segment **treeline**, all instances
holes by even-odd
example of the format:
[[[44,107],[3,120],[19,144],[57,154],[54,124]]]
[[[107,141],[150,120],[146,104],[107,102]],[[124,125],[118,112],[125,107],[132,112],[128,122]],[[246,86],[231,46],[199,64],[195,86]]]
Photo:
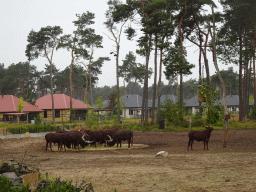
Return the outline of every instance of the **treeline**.
[[[23,97],[27,101],[31,103],[35,102],[36,99],[50,93],[50,80],[49,76],[50,74],[49,67],[46,63],[44,71],[38,71],[36,66],[32,65],[28,62],[21,62],[16,64],[12,64],[7,67],[3,64],[0,64],[0,94],[5,95],[14,95],[18,97]],[[73,98],[83,101],[85,100],[86,76],[87,72],[82,66],[74,65],[73,70]],[[63,70],[59,70],[53,64],[53,90],[54,94],[61,93],[68,95],[70,95],[69,86],[69,73],[70,68],[68,67]],[[226,70],[220,71],[226,83],[226,94],[239,94],[239,76],[231,67]],[[103,87],[96,87],[95,83],[92,89],[93,103],[95,102],[98,97],[102,96],[102,100],[107,100],[116,88],[116,86],[110,86],[106,85]],[[197,79],[191,79],[184,82],[183,86],[184,92],[184,100],[188,99],[196,95],[197,93],[199,83]],[[126,87],[122,86],[120,88],[120,95],[131,94],[136,94],[143,95],[143,88],[141,83],[130,81]],[[171,94],[177,95],[178,93],[179,85],[173,77],[168,84],[161,83],[160,95]],[[221,93],[220,82],[217,75],[211,75],[211,86],[213,87]],[[153,85],[151,85],[148,90],[149,94],[149,99],[153,99]],[[253,85],[251,82],[249,91],[252,95],[253,92]]]

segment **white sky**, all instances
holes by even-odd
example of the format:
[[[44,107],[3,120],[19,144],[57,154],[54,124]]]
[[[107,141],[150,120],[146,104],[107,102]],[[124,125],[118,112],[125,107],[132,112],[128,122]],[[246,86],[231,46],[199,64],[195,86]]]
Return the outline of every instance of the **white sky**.
[[[99,76],[98,87],[108,86],[112,86],[116,85],[116,66],[115,57],[109,53],[115,50],[115,43],[108,38],[107,35],[112,36],[102,23],[106,21],[105,13],[108,8],[107,4],[107,0],[94,0],[92,1],[84,0],[12,0],[0,0],[0,63],[4,63],[6,68],[12,63],[16,64],[19,62],[26,62],[27,58],[25,55],[25,51],[27,43],[27,36],[31,30],[39,31],[41,27],[52,26],[60,26],[63,30],[63,34],[71,34],[75,29],[75,28],[72,22],[77,19],[76,14],[81,14],[87,11],[91,12],[95,14],[95,24],[90,27],[95,28],[96,34],[103,36],[103,44],[104,48],[96,50],[94,58],[101,56],[106,56],[110,57],[111,61],[104,63],[102,70],[102,75]],[[69,52],[63,50],[59,50],[53,54],[53,62],[57,68],[61,70],[70,65],[71,55]],[[196,66],[192,71],[192,75],[183,77],[185,81],[191,78],[194,79],[198,79],[198,49],[194,44],[188,48],[188,61]],[[133,51],[135,53],[137,43],[134,41],[128,41],[124,35],[121,39],[119,64],[122,65],[122,60],[124,60],[126,55],[129,51]],[[48,62],[45,57],[41,57],[31,62],[31,64],[36,65],[38,70],[42,71]],[[210,75],[213,75],[215,71],[209,52],[208,56],[210,67]],[[233,66],[236,71],[237,66],[232,65],[227,66],[219,63],[219,69],[226,69],[230,66]],[[137,59],[137,62],[145,64],[145,59]],[[152,53],[150,65],[153,69],[153,55]],[[153,75],[149,82],[149,86],[153,84]],[[120,77],[120,86],[123,86],[123,79]],[[167,84],[164,75],[163,76],[164,83]]]

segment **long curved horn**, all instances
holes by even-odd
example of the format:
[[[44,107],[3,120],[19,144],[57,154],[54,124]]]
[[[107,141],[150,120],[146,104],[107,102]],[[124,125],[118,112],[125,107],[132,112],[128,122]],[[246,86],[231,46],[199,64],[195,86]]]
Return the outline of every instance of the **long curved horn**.
[[[82,137],[83,141],[89,144],[92,143],[94,142],[92,141],[87,140],[89,141],[87,141],[84,139],[85,133]]]
[[[107,135],[109,138],[108,142],[112,142],[114,140],[108,135]]]

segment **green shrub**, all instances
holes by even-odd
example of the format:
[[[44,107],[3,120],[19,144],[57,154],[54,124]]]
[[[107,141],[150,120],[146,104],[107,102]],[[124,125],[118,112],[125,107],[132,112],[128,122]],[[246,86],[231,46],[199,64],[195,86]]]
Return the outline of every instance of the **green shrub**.
[[[92,110],[88,110],[87,117],[87,119],[85,121],[85,126],[89,128],[90,129],[94,128],[98,128],[99,126],[99,122],[98,113]]]
[[[167,99],[161,107],[160,112],[160,119],[165,120],[163,119],[167,119],[169,123],[170,122],[175,123],[176,127],[177,126],[184,123],[184,119],[185,113],[186,113],[184,108],[180,106],[180,102],[179,101],[174,104],[172,102],[170,99]]]
[[[250,114],[249,113],[249,118],[252,119],[256,120],[256,109],[255,104],[253,107],[252,105],[252,110]]]
[[[35,124],[41,124],[42,120],[41,122],[41,118],[39,114],[37,114],[37,116],[35,118]]]
[[[92,186],[90,182],[88,185],[85,181],[80,182],[82,183],[78,185],[80,186],[76,186],[72,185],[72,181],[60,181],[60,179],[58,178],[53,181],[43,180],[42,180],[35,191],[36,192],[49,192],[47,191],[61,192],[65,191],[70,192],[76,192],[85,191],[87,192],[94,191]]]
[[[23,134],[27,132],[33,133],[42,132],[51,132],[55,131],[59,129],[59,126],[49,123],[49,124],[18,124],[14,124],[10,126],[9,125],[8,131],[13,134]]]
[[[8,178],[4,176],[0,176],[0,192],[30,192],[31,190],[29,188],[29,184],[25,186],[26,185],[22,185],[13,187],[12,184],[13,186],[13,181],[9,180]]]
[[[200,112],[201,111],[197,111],[194,116],[193,114],[192,117],[192,121],[191,126],[193,127],[197,127],[202,126],[203,122],[202,116]]]

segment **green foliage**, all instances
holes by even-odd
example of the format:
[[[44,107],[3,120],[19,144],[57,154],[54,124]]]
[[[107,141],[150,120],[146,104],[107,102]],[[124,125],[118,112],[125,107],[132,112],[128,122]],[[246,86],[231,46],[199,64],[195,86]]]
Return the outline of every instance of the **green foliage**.
[[[84,188],[86,188],[85,191],[93,191],[91,184],[85,184],[88,186],[81,187],[77,187],[73,185],[72,186],[72,181],[60,181],[60,179],[58,178],[53,181],[49,181],[45,180],[41,181],[42,182],[38,185],[36,190],[34,191],[37,192],[49,192],[47,191],[61,192],[65,191],[70,192],[78,192],[82,190]]]
[[[37,114],[37,116],[35,118],[35,124],[38,124],[36,125],[41,124],[42,120],[41,122],[41,118],[39,114]]]
[[[178,73],[187,74],[185,75],[191,74],[191,69],[195,67],[194,65],[189,63],[186,59],[185,56],[185,52],[182,56],[180,53],[180,48],[178,47],[169,47],[168,52],[166,57],[163,61],[164,66],[165,64],[166,69],[164,72],[167,77],[167,78],[172,77]]]
[[[99,126],[99,120],[98,113],[90,109],[89,111],[88,109],[87,115],[87,119],[85,121],[85,126],[89,128],[89,129],[93,129],[93,128],[97,129]]]
[[[127,53],[124,61],[123,59],[123,65],[119,66],[120,73],[120,77],[123,77],[128,84],[132,79],[136,82],[139,81],[137,82],[143,83],[144,79],[145,71],[145,65],[138,63],[136,63],[136,58],[133,52],[130,51],[128,54]],[[148,71],[149,79],[152,74],[153,73],[151,68],[149,68]]]
[[[29,188],[29,184],[25,186],[26,185],[17,186],[13,187],[13,185],[12,187],[13,181],[9,180],[8,178],[4,176],[0,176],[0,192],[30,192],[31,190]]]
[[[104,106],[102,96],[96,98],[98,99],[95,101],[95,108],[99,109],[103,109]]]
[[[254,96],[252,94],[249,98],[249,101],[253,103],[254,103]]]
[[[200,112],[201,111],[197,111],[193,116],[192,114],[192,121],[191,126],[193,127],[197,127],[202,126],[203,122],[202,116]]]
[[[46,26],[48,27],[41,28],[40,31],[36,32],[33,30],[31,30],[29,34],[27,39],[28,43],[25,51],[29,61],[36,59],[40,56],[48,57],[47,52],[44,51],[47,50],[51,49],[55,47],[57,42],[59,41],[58,36],[63,33],[61,32],[63,31],[60,26],[56,26],[50,27],[52,26]]]
[[[34,192],[78,192],[83,191],[88,192],[92,192],[94,191],[91,183],[87,183],[83,180],[78,186],[74,186],[72,183],[72,181],[60,181],[60,179],[58,178],[52,181],[42,180],[38,185]],[[4,176],[0,176],[0,192],[28,192],[32,191],[29,188],[29,184],[27,185],[13,186],[13,182],[6,177]]]
[[[69,121],[72,122],[74,121],[75,117],[75,109],[71,108],[73,109],[70,109],[70,116]]]
[[[183,109],[180,105],[180,102],[176,102],[174,105],[170,99],[168,99],[161,105],[160,114],[160,119],[164,119],[163,120],[166,118],[169,122],[175,123],[173,124],[178,125],[183,124],[187,126],[185,122],[184,123],[184,118],[186,111],[185,113],[184,107]]]
[[[50,124],[42,124],[44,125],[38,124],[13,124],[11,125],[7,128],[10,133],[15,134],[23,134],[27,132],[33,133],[44,132],[50,132],[57,131],[59,128],[59,126],[55,125],[48,123]]]
[[[219,112],[215,106],[214,104],[215,104],[216,99],[217,95],[219,95],[217,91],[202,81],[202,83],[198,91],[198,93],[200,93],[205,98],[206,102],[204,108],[206,112],[207,117],[206,122],[208,124],[212,125],[218,121],[220,117],[220,113]]]
[[[29,87],[27,90],[27,92],[25,96],[24,95],[24,100],[29,103],[34,105],[35,103],[35,97],[36,99],[35,94],[31,88]]]
[[[252,106],[251,110],[252,109],[249,115],[249,118],[252,119],[256,120],[256,106],[254,106],[256,105]]]
[[[23,108],[28,105],[23,104],[23,99],[24,98],[20,97],[18,103],[18,107],[17,111],[21,113],[23,112]]]

